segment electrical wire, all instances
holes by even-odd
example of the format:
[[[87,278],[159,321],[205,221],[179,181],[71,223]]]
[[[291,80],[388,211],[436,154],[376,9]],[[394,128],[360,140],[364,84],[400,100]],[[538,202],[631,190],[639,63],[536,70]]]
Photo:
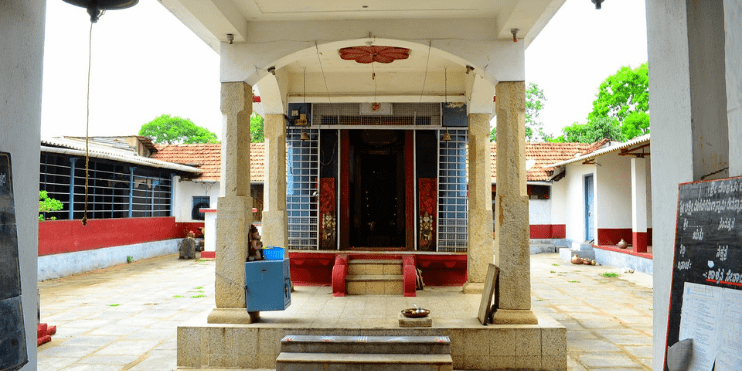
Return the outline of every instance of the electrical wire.
[[[426,66],[424,74],[424,78],[422,87],[420,95],[419,102],[420,103],[422,102],[422,98],[424,91],[428,73],[429,64],[430,54],[432,47],[432,41],[433,40],[429,41],[429,48],[426,62]]]
[[[90,81],[92,62],[92,38],[93,22],[91,22],[89,32],[89,53],[87,81],[86,111],[86,120],[85,143],[85,165],[84,208],[84,212],[81,225],[86,226],[88,221],[87,215],[88,209],[88,197],[89,175],[89,129],[90,85]]]
[[[317,43],[315,40],[315,46],[320,67],[322,72],[324,83],[326,90],[328,101],[330,103],[332,103],[331,100],[326,78],[322,62],[321,61],[320,55]]]

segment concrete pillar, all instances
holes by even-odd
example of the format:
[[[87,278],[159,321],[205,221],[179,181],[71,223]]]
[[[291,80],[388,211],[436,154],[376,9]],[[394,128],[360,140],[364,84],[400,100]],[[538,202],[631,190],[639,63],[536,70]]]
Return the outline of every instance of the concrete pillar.
[[[727,115],[729,130],[729,138],[742,138],[742,22],[739,21],[742,16],[742,0],[724,0],[724,11],[725,45]],[[742,147],[734,140],[730,139],[729,148],[730,176],[742,176]]]
[[[251,323],[259,317],[259,312],[247,314],[244,287],[244,264],[247,258],[249,227],[252,221],[252,200],[250,196],[250,118],[252,111],[252,87],[244,82],[223,82],[221,89],[221,109],[223,116],[221,181],[216,224],[216,266],[215,271],[216,307],[209,315],[207,321],[211,323]]]
[[[469,179],[468,234],[467,267],[468,282],[464,286],[464,293],[482,293],[489,263],[493,262],[491,187],[491,166],[489,132],[489,114],[472,113],[468,115],[469,134]]]
[[[498,83],[496,87],[497,141],[497,180],[495,258],[495,264],[500,268],[498,289],[499,303],[492,321],[497,324],[536,324],[538,320],[531,310],[530,284],[529,215],[529,204],[526,185],[525,154],[525,83],[521,81]]]
[[[265,176],[263,222],[262,234],[264,246],[280,246],[286,248],[288,247],[286,201],[286,124],[283,114],[266,114],[264,120],[265,146]],[[288,248],[284,253],[288,255]]]
[[[647,208],[646,189],[647,185],[646,178],[646,162],[645,158],[631,158],[631,185],[632,207],[632,244],[634,252],[647,252]]]

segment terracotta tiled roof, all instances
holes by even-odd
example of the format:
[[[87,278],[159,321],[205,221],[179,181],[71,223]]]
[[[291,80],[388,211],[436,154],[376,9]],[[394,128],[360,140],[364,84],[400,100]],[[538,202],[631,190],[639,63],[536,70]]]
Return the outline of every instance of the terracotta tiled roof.
[[[527,181],[549,181],[549,172],[554,169],[546,165],[574,158],[578,156],[586,154],[588,150],[595,150],[601,147],[597,144],[601,142],[597,142],[592,144],[580,143],[526,143],[525,151],[526,157],[526,166],[533,164],[527,171]],[[491,143],[491,151],[492,181],[496,182],[496,143]]]
[[[203,171],[202,175],[195,179],[207,181],[220,181],[221,155],[221,143],[208,144],[188,144],[166,145],[158,145],[158,151],[153,157],[159,160],[183,164],[187,164],[196,166]],[[251,182],[264,182],[264,143],[251,143]]]
[[[572,159],[599,149],[605,143],[597,142],[592,144],[580,143],[526,143],[526,154],[527,166],[534,163],[527,171],[527,181],[548,181],[550,171],[554,169],[546,165]],[[196,179],[210,181],[220,181],[221,151],[221,144],[191,144],[169,145],[158,145],[158,151],[153,157],[159,160],[196,166],[203,171],[202,175]],[[251,182],[264,182],[264,143],[251,143]],[[496,179],[496,143],[491,143],[491,157],[492,171],[491,176],[493,183]]]

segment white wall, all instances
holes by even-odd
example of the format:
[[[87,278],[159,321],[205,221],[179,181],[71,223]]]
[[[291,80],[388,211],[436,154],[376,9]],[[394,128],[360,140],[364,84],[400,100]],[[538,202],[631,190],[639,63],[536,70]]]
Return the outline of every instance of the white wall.
[[[29,362],[22,370],[35,370],[37,361],[36,331],[37,313],[37,295],[38,211],[38,175],[40,152],[40,128],[42,73],[42,62],[44,42],[45,12],[45,1],[12,0],[2,0],[0,4],[0,134],[0,151],[11,153],[14,196],[19,250],[23,314],[26,333],[26,345]]]
[[[584,199],[585,195],[584,184],[584,179],[587,174],[595,174],[595,165],[570,164],[566,169],[567,175],[558,183],[565,182],[565,202],[566,206],[564,211],[566,226],[566,238],[575,241],[585,241],[585,204]]]
[[[181,181],[179,176],[175,176],[173,182],[175,186],[175,198],[173,210],[173,214],[176,218],[176,222],[202,222],[199,220],[194,220],[190,217],[193,204],[193,196],[209,196],[210,200],[211,208],[216,208],[219,195],[219,182],[212,183],[208,183],[188,181]]]
[[[597,157],[595,184],[596,191],[595,196],[595,220],[597,228],[632,228],[631,167],[630,157],[618,156],[615,152],[601,156]]]
[[[534,225],[545,225],[552,224],[551,219],[551,199],[542,200],[540,199],[529,199],[529,224]]]
[[[551,206],[551,217],[550,215],[551,224],[566,224],[567,218],[566,219],[567,199],[567,182],[563,179],[552,183],[550,196]]]

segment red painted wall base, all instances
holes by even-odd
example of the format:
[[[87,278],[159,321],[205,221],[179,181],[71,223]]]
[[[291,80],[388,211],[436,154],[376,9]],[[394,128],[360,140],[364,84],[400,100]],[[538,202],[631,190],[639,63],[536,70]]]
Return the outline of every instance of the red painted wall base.
[[[150,218],[95,219],[89,220],[87,226],[83,226],[80,220],[43,221],[39,223],[38,256],[90,250],[101,248],[165,240],[175,238],[184,238],[189,231],[199,232],[198,228],[203,227],[205,223],[176,223],[174,217],[154,217]]]
[[[616,245],[622,239],[628,243],[631,243],[632,239],[632,228],[615,228],[611,229],[607,228],[598,228],[598,234],[597,245]]]
[[[214,251],[202,251],[201,254],[201,258],[204,259],[215,259],[216,252]]]
[[[547,225],[530,225],[530,239],[547,239],[562,238],[566,238],[566,225],[562,224],[551,224]]]
[[[638,253],[647,253],[647,232],[632,232],[632,240],[633,250]]]

